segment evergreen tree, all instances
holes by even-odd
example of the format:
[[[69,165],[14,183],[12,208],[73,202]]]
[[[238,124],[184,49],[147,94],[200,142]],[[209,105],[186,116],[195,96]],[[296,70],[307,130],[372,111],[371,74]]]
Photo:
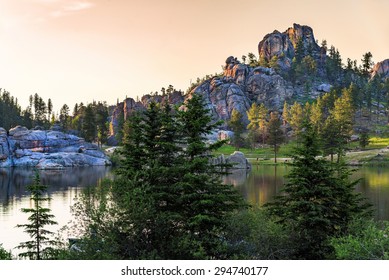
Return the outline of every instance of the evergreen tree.
[[[371,52],[368,52],[364,54],[362,59],[361,72],[365,77],[368,77],[371,69],[374,64],[372,60],[372,56]]]
[[[111,189],[96,202],[84,204],[83,209],[90,207],[95,210],[88,210],[88,229],[93,229],[101,251],[94,258],[109,256],[114,258],[133,259],[188,259],[217,258],[225,257],[224,231],[228,215],[233,211],[245,205],[242,198],[231,186],[222,184],[220,176],[226,166],[212,164],[212,152],[225,142],[206,144],[206,136],[218,126],[211,123],[211,117],[204,107],[201,97],[194,96],[185,103],[186,110],[174,112],[168,104],[161,108],[153,102],[146,111],[133,114],[126,123],[123,151],[121,156],[122,161]]]
[[[270,119],[268,127],[269,136],[268,140],[268,144],[271,145],[273,150],[274,154],[275,163],[277,163],[277,153],[279,149],[280,145],[280,144],[284,142],[285,138],[284,134],[281,128],[281,120],[280,120],[277,112],[272,112],[270,115]]]
[[[230,128],[234,133],[233,140],[233,144],[238,150],[243,146],[244,142],[242,135],[244,131],[245,127],[242,118],[244,117],[243,116],[238,110],[234,109],[232,111],[230,120],[228,121],[228,125]]]
[[[11,253],[6,251],[3,247],[1,243],[0,244],[0,260],[12,260],[12,255]]]
[[[268,64],[269,67],[274,69],[277,73],[280,69],[280,67],[278,63],[278,59],[279,59],[277,55],[274,55],[270,60]]]
[[[302,129],[305,118],[303,108],[300,103],[294,102],[289,111],[289,123],[291,126],[296,136],[298,136]]]
[[[294,234],[293,238],[297,244],[298,250],[295,257],[299,259],[322,259],[332,254],[332,249],[329,243],[330,238],[346,234],[350,223],[357,215],[368,215],[367,206],[358,194],[354,192],[355,183],[348,180],[350,173],[344,165],[334,165],[319,156],[320,154],[319,144],[316,132],[308,124],[301,136],[301,146],[296,148],[293,156],[292,169],[287,176],[288,180],[283,189],[282,193],[276,197],[274,201],[266,205],[270,212],[278,218],[280,223],[291,229]]]
[[[223,232],[226,226],[226,217],[235,210],[240,208],[245,205],[241,197],[230,185],[226,185],[221,182],[221,167],[211,164],[212,152],[220,147],[224,143],[220,141],[210,145],[206,144],[206,135],[209,135],[216,128],[218,124],[212,124],[210,115],[208,110],[204,108],[204,104],[201,96],[194,95],[186,104],[186,111],[180,111],[179,119],[182,124],[184,139],[186,144],[185,155],[185,173],[182,179],[183,192],[181,198],[181,202],[183,207],[182,212],[185,220],[184,227],[185,237],[181,245],[184,250],[183,258],[221,258],[223,254]]]
[[[69,115],[69,108],[67,104],[65,104],[61,107],[60,111],[59,120],[61,124],[63,129],[66,131],[68,129]]]
[[[255,144],[258,142],[259,134],[259,124],[260,120],[259,115],[259,110],[258,105],[254,102],[250,108],[249,111],[246,112],[249,123],[247,126],[248,131],[249,131],[248,135],[252,148],[255,148]]]
[[[97,137],[97,141],[100,146],[105,142],[106,142],[108,134],[108,122],[107,124],[108,116],[108,108],[106,104],[104,103],[98,102],[96,106],[95,107],[95,117],[96,125]]]
[[[369,135],[367,130],[366,129],[362,131],[360,135],[359,144],[363,150],[366,146],[368,146],[370,141],[369,140]]]
[[[26,233],[29,234],[32,240],[20,243],[21,244],[15,248],[20,249],[27,249],[27,251],[19,254],[19,257],[24,258],[35,259],[33,260],[49,259],[53,257],[55,253],[55,249],[51,246],[54,246],[58,243],[48,237],[54,233],[44,228],[48,225],[54,225],[58,223],[53,220],[54,215],[50,214],[51,210],[42,206],[43,202],[51,200],[49,197],[44,197],[44,193],[47,189],[47,187],[41,184],[39,174],[36,173],[33,184],[28,186],[27,188],[31,193],[31,197],[34,207],[32,208],[23,208],[21,209],[23,213],[31,214],[28,219],[29,223],[27,224],[18,224],[17,227],[24,228]]]
[[[93,104],[88,104],[85,109],[85,112],[82,124],[82,134],[86,141],[91,142],[95,141],[96,133],[96,124],[94,111],[92,105]]]
[[[51,100],[50,98],[48,99],[47,110],[48,115],[47,119],[50,120],[51,118],[52,111],[53,109],[53,105]]]

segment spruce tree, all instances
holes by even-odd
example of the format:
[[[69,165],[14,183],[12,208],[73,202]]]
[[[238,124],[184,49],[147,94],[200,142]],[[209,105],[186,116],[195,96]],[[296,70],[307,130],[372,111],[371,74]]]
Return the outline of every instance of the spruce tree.
[[[232,141],[234,146],[239,150],[244,144],[244,140],[242,136],[243,133],[245,128],[242,118],[243,118],[243,116],[238,110],[234,109],[233,109],[231,113],[231,117],[229,121],[228,120],[228,125],[233,132],[234,132],[233,141]]]
[[[32,260],[51,259],[55,254],[55,249],[51,246],[55,246],[57,242],[49,238],[54,233],[44,228],[47,226],[57,224],[57,222],[53,220],[54,215],[50,214],[51,210],[42,206],[43,202],[51,200],[49,197],[44,197],[44,193],[47,189],[47,187],[41,184],[39,174],[36,173],[33,183],[26,188],[31,192],[31,197],[34,207],[32,208],[22,208],[21,212],[31,214],[28,219],[29,223],[27,224],[18,224],[17,227],[24,228],[26,233],[29,234],[32,240],[20,243],[21,244],[15,248],[20,249],[27,249],[27,251],[20,253],[18,257],[24,258],[28,258]]]
[[[321,154],[317,133],[308,124],[301,135],[301,145],[295,149],[293,160],[291,164],[292,169],[287,176],[288,180],[280,194],[266,206],[274,216],[278,218],[280,223],[289,228],[295,233],[292,237],[296,243],[297,250],[295,257],[299,259],[322,259],[331,255],[332,249],[329,243],[330,238],[346,234],[350,223],[354,217],[368,215],[367,208],[360,195],[354,192],[355,181],[349,182],[350,171],[343,165],[335,165],[318,156]]]
[[[268,133],[269,137],[268,140],[268,144],[272,147],[274,154],[274,158],[276,164],[277,162],[277,153],[279,149],[281,143],[284,142],[285,138],[283,130],[281,128],[281,121],[277,112],[272,112],[270,116],[270,119],[268,127]]]
[[[219,124],[211,122],[211,117],[208,110],[204,106],[203,101],[201,96],[194,95],[191,99],[186,102],[186,111],[180,111],[178,117],[182,127],[183,135],[183,139],[186,144],[186,149],[184,150],[185,162],[182,180],[182,193],[180,199],[180,212],[183,216],[183,231],[186,237],[181,241],[182,253],[181,257],[185,259],[220,258],[223,256],[223,233],[226,226],[226,218],[235,210],[245,206],[242,198],[232,186],[223,184],[220,175],[223,174],[223,166],[219,166],[211,163],[212,156],[212,152],[220,147],[224,143],[220,141],[212,144],[207,144],[207,137]]]

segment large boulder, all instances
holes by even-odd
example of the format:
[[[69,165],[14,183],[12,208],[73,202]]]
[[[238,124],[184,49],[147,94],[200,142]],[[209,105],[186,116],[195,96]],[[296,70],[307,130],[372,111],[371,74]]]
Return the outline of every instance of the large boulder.
[[[226,156],[225,162],[233,165],[233,168],[238,169],[249,169],[251,168],[251,164],[249,163],[247,159],[243,153],[239,151],[235,151],[234,153],[227,157]]]

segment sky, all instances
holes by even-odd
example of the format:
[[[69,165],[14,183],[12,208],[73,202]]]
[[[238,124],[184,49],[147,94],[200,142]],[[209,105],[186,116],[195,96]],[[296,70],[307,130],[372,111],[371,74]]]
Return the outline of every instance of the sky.
[[[373,61],[378,62],[389,58],[389,21],[387,17],[389,0],[329,0],[325,1],[305,0],[206,0],[16,0],[0,0],[0,87],[8,91],[17,98],[23,109],[27,106],[29,95],[37,93],[45,100],[52,99],[55,112],[65,103],[72,109],[75,103],[98,101],[105,101],[110,105],[129,97],[135,98],[171,85],[184,91],[199,77],[221,72],[226,58],[231,55],[239,58],[250,52],[258,54],[257,46],[265,35],[276,30],[283,32],[295,23],[311,26],[319,43],[325,38],[329,46],[333,45],[340,50],[344,63],[347,58],[361,60],[363,54],[369,51],[373,54]]]

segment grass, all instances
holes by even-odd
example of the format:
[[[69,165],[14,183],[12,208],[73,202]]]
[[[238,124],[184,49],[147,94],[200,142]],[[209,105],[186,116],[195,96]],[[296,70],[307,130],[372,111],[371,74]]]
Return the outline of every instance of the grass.
[[[370,143],[364,150],[356,151],[353,149],[359,146],[359,142],[350,143],[349,148],[351,151],[347,153],[345,159],[349,164],[366,165],[389,165],[389,149],[385,149],[389,146],[389,138],[376,136],[370,138]],[[261,148],[252,149],[248,148],[240,148],[239,151],[243,153],[252,165],[274,165],[274,153],[270,146],[265,146]],[[281,146],[277,154],[277,158],[290,158],[293,152],[293,148],[296,146],[296,142],[290,142]],[[236,151],[237,149],[231,145],[225,145],[213,153],[216,155],[221,155],[219,154],[229,155]],[[282,164],[284,160],[280,160],[278,163]],[[376,156],[380,154],[379,158]]]
[[[265,147],[252,149],[248,148],[240,148],[239,151],[243,153],[251,162],[256,161],[257,158],[261,160],[261,162],[266,163],[274,164],[275,163],[271,160],[274,159],[274,152],[271,147],[266,145]],[[295,142],[291,142],[286,144],[282,144],[277,154],[277,158],[289,158],[292,153],[293,149],[295,146]],[[224,154],[225,155],[229,155],[238,150],[238,149],[230,145],[224,145],[213,153],[216,155]]]

